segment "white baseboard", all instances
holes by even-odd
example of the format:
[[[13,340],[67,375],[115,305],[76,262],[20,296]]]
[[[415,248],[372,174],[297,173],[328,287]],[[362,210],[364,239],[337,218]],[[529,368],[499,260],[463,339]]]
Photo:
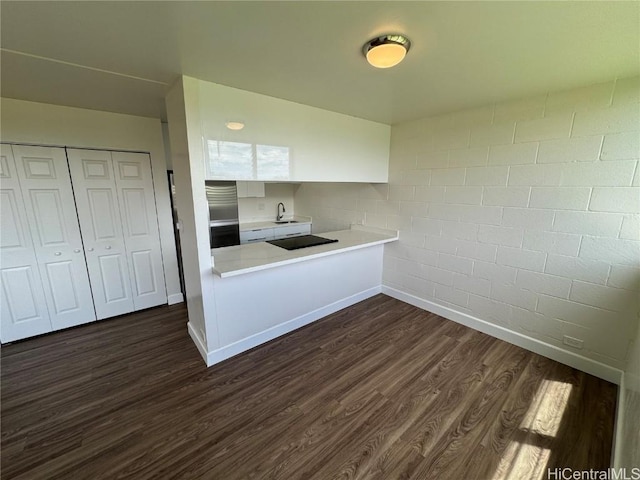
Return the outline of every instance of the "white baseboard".
[[[624,430],[625,404],[625,397],[626,391],[625,376],[624,373],[618,386],[618,391],[616,408],[612,452],[612,458],[611,465],[615,468],[620,468],[624,467],[621,461]]]
[[[167,304],[169,305],[173,305],[178,303],[182,303],[184,300],[183,294],[181,293],[177,293],[179,294],[174,294],[168,295]]]
[[[188,331],[189,335],[196,346],[205,363],[207,362],[207,349],[203,341],[193,328],[190,322],[187,323]]]
[[[295,330],[317,320],[375,295],[381,293],[381,287],[377,286],[363,291],[330,304],[280,324],[258,333],[218,349],[209,352],[202,356],[206,359],[207,366],[211,366],[222,361]],[[197,337],[189,324],[189,332],[192,338]],[[202,355],[203,352],[198,345],[198,342],[194,339]]]
[[[387,295],[471,328],[564,364],[580,370],[615,384],[619,386],[622,376],[622,370],[606,365],[602,363],[562,349],[555,346],[475,317],[415,296],[394,288],[382,285],[382,292]]]

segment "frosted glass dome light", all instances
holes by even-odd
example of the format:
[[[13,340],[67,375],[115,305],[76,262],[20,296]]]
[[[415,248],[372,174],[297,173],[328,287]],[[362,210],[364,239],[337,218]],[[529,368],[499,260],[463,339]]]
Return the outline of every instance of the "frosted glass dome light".
[[[401,35],[384,35],[375,38],[366,43],[363,47],[363,52],[369,63],[376,68],[389,68],[395,66],[403,60],[407,53],[411,44],[408,38]]]
[[[233,130],[242,130],[245,126],[244,122],[238,121],[229,121],[225,124],[228,129]]]

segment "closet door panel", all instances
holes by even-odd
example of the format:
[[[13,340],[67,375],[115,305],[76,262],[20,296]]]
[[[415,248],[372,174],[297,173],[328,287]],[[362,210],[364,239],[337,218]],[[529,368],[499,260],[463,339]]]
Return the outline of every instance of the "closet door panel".
[[[112,152],[114,165],[115,177],[121,214],[124,239],[130,271],[135,309],[137,310],[167,303],[156,209],[150,162],[148,154],[136,153]]]
[[[114,170],[110,152],[78,149],[68,149],[69,164],[75,192],[78,212],[97,317],[102,319],[135,311],[128,263],[122,228],[122,219],[114,177]]]
[[[45,296],[31,235],[27,221],[26,212],[17,175],[12,149],[10,145],[0,145],[0,328],[0,341],[8,342],[48,332],[52,330]]]
[[[91,322],[96,319],[73,195],[65,152],[62,148],[23,146],[14,145],[13,148],[19,180],[30,226],[43,284],[52,326],[54,330]]]

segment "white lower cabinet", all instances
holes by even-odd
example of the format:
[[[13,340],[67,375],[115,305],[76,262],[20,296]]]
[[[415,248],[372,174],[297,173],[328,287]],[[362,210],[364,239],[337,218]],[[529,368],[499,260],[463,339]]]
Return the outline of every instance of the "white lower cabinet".
[[[311,224],[303,224],[301,225],[288,225],[283,227],[279,227],[274,229],[274,238],[279,239],[298,236],[302,235],[306,235],[311,233]]]
[[[290,224],[269,228],[262,228],[243,231],[240,231],[240,244],[254,243],[303,235],[310,234],[311,232],[311,224]]]
[[[167,301],[164,279],[149,157],[145,154],[83,150],[67,150],[63,148],[24,146],[3,144],[0,159],[1,194],[0,275],[1,314],[0,341],[8,342],[161,304]]]
[[[265,228],[263,229],[257,229],[245,231],[240,231],[240,240],[241,244],[262,242],[274,239],[274,228]]]

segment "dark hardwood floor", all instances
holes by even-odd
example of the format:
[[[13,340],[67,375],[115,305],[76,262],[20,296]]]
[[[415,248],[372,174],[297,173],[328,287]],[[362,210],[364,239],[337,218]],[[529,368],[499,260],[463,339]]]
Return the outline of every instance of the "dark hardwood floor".
[[[162,307],[1,347],[2,479],[242,479],[265,478],[294,479],[547,479],[547,468],[602,469],[609,467],[616,395],[614,385],[380,294],[279,339],[207,369],[188,336],[184,306]]]

